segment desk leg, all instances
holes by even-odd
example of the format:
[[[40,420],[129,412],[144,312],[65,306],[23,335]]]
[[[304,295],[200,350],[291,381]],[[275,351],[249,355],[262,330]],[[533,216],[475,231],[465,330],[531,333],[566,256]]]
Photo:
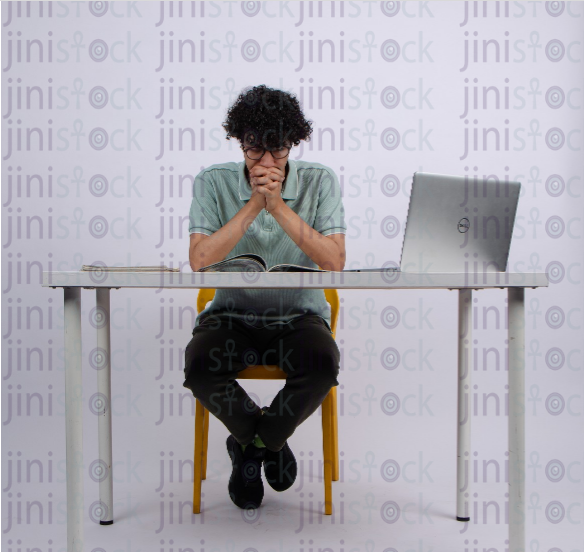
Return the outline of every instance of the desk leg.
[[[524,312],[524,288],[508,288],[508,348],[509,362],[508,377],[509,391],[508,438],[509,460],[509,552],[525,551],[525,514],[524,507],[525,483],[525,352],[524,329],[525,325]]]
[[[82,364],[81,322],[81,289],[64,287],[64,323],[65,377],[66,468],[67,506],[67,551],[72,552],[83,552],[83,527],[84,501],[83,496],[83,433]]]
[[[470,494],[469,466],[470,462],[471,435],[470,431],[471,411],[472,333],[472,289],[459,289],[458,304],[458,412],[457,435],[457,501],[456,520],[464,522],[470,521],[469,512],[469,502],[468,498]]]
[[[97,370],[97,386],[98,396],[102,401],[97,411],[98,417],[98,444],[99,458],[95,465],[94,478],[99,481],[99,493],[101,510],[100,525],[113,525],[113,490],[112,467],[112,435],[111,400],[111,354],[110,331],[110,288],[96,288],[96,308],[97,347],[92,359],[92,364]]]

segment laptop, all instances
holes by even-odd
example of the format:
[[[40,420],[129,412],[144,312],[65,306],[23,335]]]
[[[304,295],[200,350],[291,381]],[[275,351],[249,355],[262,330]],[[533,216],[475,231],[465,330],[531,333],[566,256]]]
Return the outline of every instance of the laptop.
[[[413,177],[412,187],[399,266],[392,262],[381,268],[346,270],[342,272],[388,272],[457,273],[480,272],[506,272],[509,252],[521,185],[514,181],[497,182],[493,179],[483,179],[472,177],[416,172]]]

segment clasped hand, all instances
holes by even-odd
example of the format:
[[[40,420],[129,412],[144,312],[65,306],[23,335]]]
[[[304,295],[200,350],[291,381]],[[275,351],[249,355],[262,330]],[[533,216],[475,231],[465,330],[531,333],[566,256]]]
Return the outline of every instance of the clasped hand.
[[[251,199],[259,204],[263,208],[270,212],[277,208],[283,201],[281,195],[282,184],[285,179],[283,171],[276,167],[267,167],[256,165],[249,170],[249,174],[252,193]]]

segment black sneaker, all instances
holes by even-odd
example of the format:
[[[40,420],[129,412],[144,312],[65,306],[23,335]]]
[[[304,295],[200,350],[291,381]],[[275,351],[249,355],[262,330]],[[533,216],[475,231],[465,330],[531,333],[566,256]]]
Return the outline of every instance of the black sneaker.
[[[288,489],[293,485],[297,475],[297,462],[287,442],[287,440],[281,450],[276,452],[269,450],[266,446],[264,457],[264,474],[269,485],[279,493]],[[268,407],[266,406],[262,407],[263,412],[268,412]]]
[[[253,508],[254,509],[259,507],[262,501],[264,494],[264,488],[261,476],[261,466],[263,459],[265,449],[256,447],[253,443],[248,444],[244,452],[241,447],[232,434],[230,434],[226,442],[227,450],[232,462],[233,468],[228,486],[228,490],[231,500],[239,507],[243,509]]]

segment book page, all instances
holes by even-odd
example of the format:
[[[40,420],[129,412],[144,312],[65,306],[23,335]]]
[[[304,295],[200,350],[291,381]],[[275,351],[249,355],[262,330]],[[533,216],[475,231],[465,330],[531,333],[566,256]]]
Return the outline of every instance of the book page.
[[[268,272],[328,272],[328,271],[316,268],[290,264],[279,264],[275,265],[268,270]]]
[[[250,253],[235,256],[202,268],[197,271],[202,272],[266,272],[266,264],[264,259],[258,255]]]

